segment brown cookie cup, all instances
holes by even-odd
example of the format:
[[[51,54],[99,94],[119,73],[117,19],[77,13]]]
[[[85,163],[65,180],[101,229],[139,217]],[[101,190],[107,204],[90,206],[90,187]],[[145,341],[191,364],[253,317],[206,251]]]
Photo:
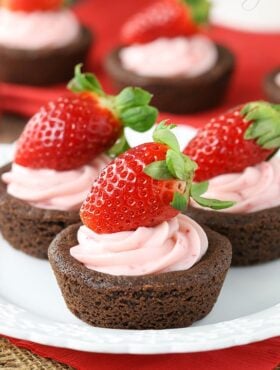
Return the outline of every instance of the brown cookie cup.
[[[47,252],[51,242],[59,232],[68,226],[76,223],[80,221],[79,215],[79,211],[70,211],[48,210],[37,208],[30,205],[26,202],[16,198],[8,194],[6,186],[1,179],[1,175],[9,170],[12,165],[8,165],[0,168],[0,230],[4,238],[15,248],[31,256],[43,259],[47,259]]]
[[[232,245],[233,254],[232,259],[232,265],[237,266],[246,266],[266,262],[280,258],[280,207],[272,208],[256,212],[244,214],[234,214],[223,212],[208,211],[189,207],[187,214],[199,223],[203,223],[212,229],[228,238]]]
[[[275,79],[278,73],[279,75],[280,71],[280,67],[278,67],[278,68],[274,70],[266,76],[265,80],[264,81],[264,89],[265,93],[268,98],[270,102],[279,104],[280,102],[280,86],[277,85]]]
[[[224,97],[232,74],[234,70],[235,59],[231,51],[223,46],[217,44],[218,56],[218,60],[216,64],[213,68],[197,77],[190,78],[178,77],[170,78],[148,77],[141,76],[124,68],[121,63],[119,55],[121,47],[115,49],[107,57],[105,61],[105,68],[117,87],[121,89],[127,86],[139,86],[151,92],[154,96],[152,102],[159,110],[179,114],[200,112],[214,107],[220,104]]]
[[[52,243],[49,249],[49,259],[66,303],[71,312],[82,320],[91,325],[100,327],[126,329],[160,329],[184,327],[188,326],[207,315],[212,309],[218,297],[231,261],[231,245],[226,238],[206,228],[209,241],[209,248],[202,260],[189,270],[141,276],[115,276],[94,271],[87,268],[71,256],[69,250],[77,244],[77,232],[80,224],[69,227],[61,232]]]
[[[71,43],[63,47],[57,48],[46,48],[38,50],[26,50],[14,49],[0,46],[0,81],[21,84],[40,86],[59,83],[67,81],[72,78],[75,65],[84,61],[86,58],[93,41],[92,32],[82,25],[80,32],[77,38]]]

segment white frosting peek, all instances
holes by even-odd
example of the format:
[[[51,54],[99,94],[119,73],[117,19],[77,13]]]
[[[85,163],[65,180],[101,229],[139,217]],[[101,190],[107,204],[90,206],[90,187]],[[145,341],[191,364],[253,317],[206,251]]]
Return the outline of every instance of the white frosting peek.
[[[210,39],[200,35],[187,38],[186,37],[168,38],[160,38],[149,43],[138,45],[138,44],[123,48],[120,53],[121,62],[124,68],[142,76],[159,77],[163,77],[170,78],[179,76],[190,77],[194,77],[202,74],[208,71],[216,64],[218,57],[217,49],[214,43]]]
[[[0,8],[0,45],[9,48],[28,50],[34,50],[44,48],[58,48],[69,44],[77,38],[80,31],[79,23],[75,16],[70,10],[48,11],[36,11],[32,12],[10,11],[4,8]]]

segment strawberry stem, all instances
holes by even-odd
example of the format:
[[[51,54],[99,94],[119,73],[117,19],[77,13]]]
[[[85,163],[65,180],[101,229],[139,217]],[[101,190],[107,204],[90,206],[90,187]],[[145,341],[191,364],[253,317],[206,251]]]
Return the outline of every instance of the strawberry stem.
[[[99,98],[99,103],[104,107],[112,111],[116,117],[124,127],[129,127],[138,132],[144,132],[150,129],[155,123],[158,115],[158,111],[156,108],[149,105],[153,95],[142,89],[137,87],[129,87],[125,88],[116,96],[107,95],[103,90],[101,85],[93,73],[81,73],[82,64],[78,64],[75,68],[75,74],[73,79],[69,82],[68,87],[71,91],[75,93],[90,92],[96,94]]]
[[[252,122],[246,131],[244,136],[246,140],[255,140],[258,145],[265,149],[275,150],[275,153],[280,147],[280,105],[276,105],[268,103],[263,101],[257,102],[252,102],[245,105],[241,111],[241,113],[246,121]]]
[[[176,125],[172,124],[168,124],[168,120],[163,120],[165,121],[160,122],[154,131],[153,136],[153,137],[154,142],[162,143],[167,145],[172,149],[177,152],[180,152],[180,149],[178,141],[176,137],[171,131],[172,129],[176,127]]]
[[[115,117],[123,127],[129,127],[138,132],[144,132],[150,129],[155,123],[158,115],[158,111],[156,108],[149,105],[153,95],[142,89],[137,87],[128,87],[124,89],[116,96],[107,95],[103,90],[101,85],[93,73],[81,73],[82,64],[78,64],[75,68],[74,78],[69,82],[68,87],[73,93],[81,93],[88,92],[98,96],[98,101],[101,106],[111,111]],[[128,144],[123,131],[122,130],[122,135],[115,144],[109,151],[109,156],[117,156],[129,148]]]
[[[75,66],[75,71],[73,79],[69,82],[67,86],[71,91],[75,93],[86,92],[93,92],[100,96],[105,96],[105,94],[101,86],[101,85],[93,73],[82,73],[81,70],[83,64],[79,64]]]
[[[181,212],[186,210],[190,196],[201,206],[218,210],[233,206],[236,203],[229,201],[220,201],[216,199],[209,199],[201,197],[202,194],[208,190],[208,182],[200,183],[192,183],[195,171],[197,167],[196,163],[187,156],[181,152],[177,138],[171,131],[176,126],[167,124],[167,122],[163,120],[157,127],[154,132],[153,137],[154,141],[168,146],[169,148],[166,153],[166,158],[167,159],[151,163],[145,167],[144,172],[153,179],[161,181],[168,180],[177,180],[185,182],[184,193],[175,192],[172,201],[170,205]]]
[[[146,166],[144,172],[154,179],[160,180],[169,178],[170,179],[175,179],[179,180],[186,181],[192,180],[193,175],[196,168],[196,164],[187,156],[185,154],[181,153],[178,141],[175,135],[170,131],[177,126],[173,125],[168,125],[166,121],[162,121],[156,128],[153,135],[153,140],[156,142],[167,145],[169,148],[166,154],[166,159],[163,161],[157,161],[150,164]]]

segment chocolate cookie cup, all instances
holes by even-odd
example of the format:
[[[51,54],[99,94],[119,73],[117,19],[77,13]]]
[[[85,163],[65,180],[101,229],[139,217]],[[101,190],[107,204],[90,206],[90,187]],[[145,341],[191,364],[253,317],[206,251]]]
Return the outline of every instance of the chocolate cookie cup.
[[[193,113],[209,109],[218,105],[223,99],[235,66],[235,59],[231,51],[221,45],[216,44],[218,52],[218,60],[216,64],[213,68],[199,76],[190,78],[178,77],[169,78],[149,77],[140,76],[135,73],[125,69],[122,65],[119,57],[120,47],[112,51],[107,57],[105,61],[105,68],[117,87],[121,89],[126,86],[133,85],[139,86],[145,88],[154,95],[153,103],[159,110],[168,112],[181,114],[186,113]]]
[[[138,276],[118,276],[101,273],[89,269],[72,257],[69,250],[77,244],[77,233],[80,223],[69,227],[61,232],[50,245],[49,252],[49,259],[67,306],[73,314],[90,325],[101,327],[121,329],[160,329],[184,327],[188,326],[207,315],[212,309],[218,297],[231,261],[231,244],[226,238],[207,228],[205,230],[209,239],[209,247],[207,252],[200,262],[188,270]]]
[[[40,86],[54,84],[67,81],[72,77],[75,65],[85,60],[94,38],[91,32],[88,28],[81,26],[80,32],[77,38],[71,43],[63,47],[55,48],[46,48],[38,50],[26,50],[14,49],[0,46],[0,81],[21,84]]]
[[[47,253],[50,243],[59,232],[68,226],[76,223],[80,220],[78,211],[65,211],[47,210],[34,207],[23,201],[12,196],[7,193],[6,186],[1,179],[1,175],[11,169],[10,164],[0,168],[0,230],[4,238],[15,248],[31,256],[43,259],[47,259]]]
[[[237,266],[246,266],[266,262],[280,258],[280,207],[276,207],[256,212],[244,214],[236,214],[221,212],[210,211],[189,207],[186,214],[198,222],[206,225],[212,229],[226,236],[231,241],[233,253],[232,260],[232,265]]]
[[[278,67],[278,68],[274,70],[266,76],[265,80],[264,81],[264,90],[266,95],[271,102],[276,103],[280,103],[280,86],[277,85],[275,80],[277,75],[280,74],[280,67]]]

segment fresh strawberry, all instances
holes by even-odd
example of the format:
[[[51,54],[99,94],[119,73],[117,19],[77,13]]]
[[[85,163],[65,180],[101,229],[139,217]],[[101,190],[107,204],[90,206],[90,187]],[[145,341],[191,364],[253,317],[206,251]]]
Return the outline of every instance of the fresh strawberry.
[[[141,132],[148,130],[155,122],[157,115],[157,110],[149,105],[152,95],[139,88],[126,88],[117,96],[106,95],[94,75],[81,73],[81,65],[76,67],[74,79],[70,82],[69,87],[76,93],[71,96],[60,98],[42,107],[28,122],[18,142],[15,157],[15,163],[30,168],[47,168],[61,171],[73,169],[90,162],[95,156],[108,149],[116,142],[115,146],[111,150],[111,154],[118,154],[128,147],[123,133],[125,125],[135,130]]]
[[[185,148],[184,153],[194,160],[199,165],[195,175],[195,181],[203,181],[212,178],[221,174],[241,172],[248,166],[253,166],[271,157],[277,150],[280,146],[280,105],[274,105],[264,102],[253,102],[235,108],[216,118],[211,119],[198,133],[195,137]]]
[[[68,0],[14,0],[0,0],[1,7],[2,6],[8,8],[9,10],[16,11],[27,11],[25,12],[39,11],[52,10],[60,8],[68,2]]]
[[[179,212],[186,209],[189,199],[190,193],[199,204],[217,209],[232,206],[233,202],[220,202],[216,200],[207,200],[200,195],[208,189],[206,183],[192,185],[192,180],[196,166],[194,162],[180,152],[179,146],[176,138],[170,130],[175,125],[167,126],[163,123],[156,128],[153,138],[155,142],[143,144],[127,151],[114,160],[103,170],[98,179],[94,182],[90,193],[82,206],[80,214],[84,224],[98,233],[109,233],[133,230],[141,226],[151,227],[176,216]]]
[[[208,19],[209,7],[209,0],[158,0],[152,4],[130,18],[121,30],[121,40],[124,44],[145,43],[150,42],[158,38],[163,37],[173,38],[179,36],[188,36],[198,32],[202,24],[206,23]]]

